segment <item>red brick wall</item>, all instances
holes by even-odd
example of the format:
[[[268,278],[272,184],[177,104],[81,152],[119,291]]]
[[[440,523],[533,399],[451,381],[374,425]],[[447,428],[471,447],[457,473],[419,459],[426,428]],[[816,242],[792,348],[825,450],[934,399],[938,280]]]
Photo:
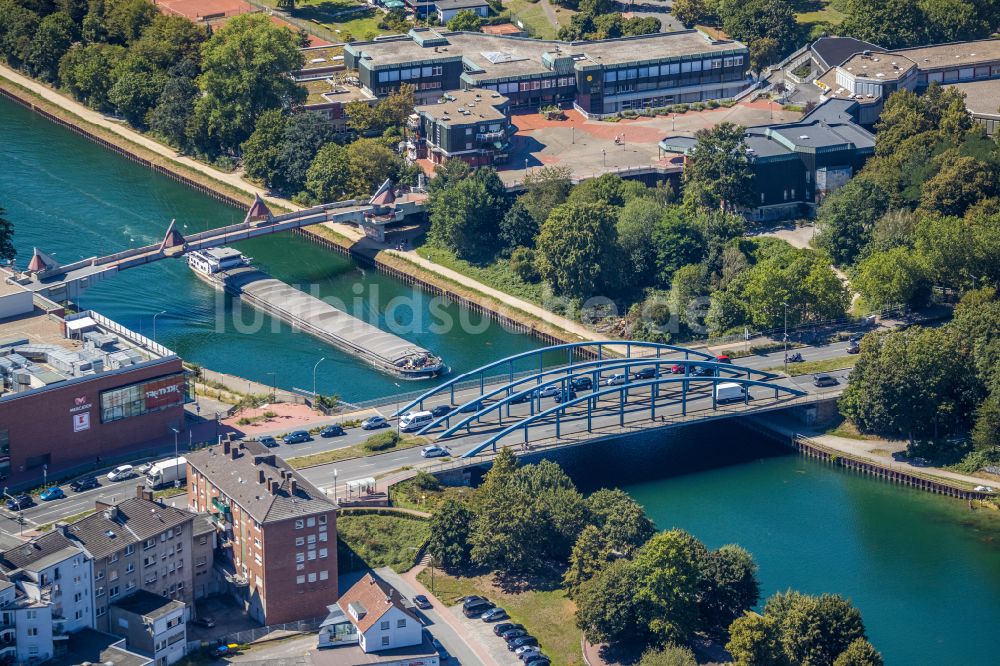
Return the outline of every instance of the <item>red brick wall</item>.
[[[100,392],[164,375],[180,372],[183,364],[179,358],[113,375],[97,375],[93,379],[20,397],[9,398],[0,403],[0,427],[9,431],[12,481],[29,476],[41,476],[41,469],[27,469],[28,458],[50,454],[50,471],[96,460],[97,456],[104,458],[119,454],[140,443],[164,437],[170,434],[169,427],[184,424],[183,407],[179,406],[148,414],[103,424],[100,418]],[[74,415],[89,413],[89,429],[74,432]]]
[[[267,625],[326,615],[328,605],[335,603],[339,596],[337,582],[337,551],[336,512],[332,510],[325,514],[316,514],[315,519],[322,515],[327,517],[326,532],[328,541],[296,546],[296,538],[319,533],[319,525],[295,529],[295,519],[263,525],[264,567],[265,571],[263,596],[265,600],[266,621]],[[299,571],[296,559],[296,552],[308,553],[309,548],[317,551],[316,560],[306,560]],[[327,548],[328,556],[322,559],[318,556],[320,548]],[[320,580],[319,573],[325,570],[329,577],[325,580]],[[305,576],[306,583],[298,584],[296,578],[300,575]],[[308,582],[309,573],[316,574],[316,582]]]

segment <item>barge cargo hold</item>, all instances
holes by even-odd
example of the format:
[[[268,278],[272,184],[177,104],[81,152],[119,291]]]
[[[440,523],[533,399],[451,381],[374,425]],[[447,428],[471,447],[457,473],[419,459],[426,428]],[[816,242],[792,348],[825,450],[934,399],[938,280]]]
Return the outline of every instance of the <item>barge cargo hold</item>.
[[[190,253],[189,264],[196,274],[255,308],[274,316],[319,339],[359,358],[384,371],[406,379],[422,379],[436,376],[447,371],[442,359],[425,349],[348,314],[319,299],[292,287],[249,265],[249,260],[230,255],[239,254],[227,248],[214,248]],[[221,257],[224,251],[226,260],[220,262],[214,260]]]

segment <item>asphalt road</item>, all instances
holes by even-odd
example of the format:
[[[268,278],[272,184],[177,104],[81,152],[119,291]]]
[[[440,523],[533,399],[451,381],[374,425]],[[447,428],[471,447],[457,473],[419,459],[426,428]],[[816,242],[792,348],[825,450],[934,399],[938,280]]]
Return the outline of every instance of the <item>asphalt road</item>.
[[[355,459],[302,470],[307,479],[321,488],[333,490],[336,480],[338,497],[344,493],[345,482],[377,476],[403,467],[434,463],[421,458],[419,447]],[[74,516],[94,508],[96,501],[115,503],[135,493],[136,479],[114,483],[100,475],[100,488],[77,494],[64,485],[67,498],[46,502],[36,499],[37,505],[23,511],[26,529]],[[316,437],[313,441],[291,445],[281,444],[273,450],[283,457],[294,457],[353,445],[364,441],[372,432],[353,427],[343,436],[331,438]],[[465,453],[499,429],[494,412],[490,422],[475,426],[464,435],[442,440],[437,443],[449,447],[453,458]],[[649,390],[633,389],[625,418],[626,424],[649,425]],[[611,434],[619,419],[617,398],[609,397],[598,406],[593,422],[595,430]],[[806,361],[822,360],[846,355],[847,342],[796,349]],[[737,364],[756,369],[781,367],[783,354],[779,352],[736,359]],[[781,384],[797,387],[815,393],[841,390],[846,382],[846,371],[832,373],[840,379],[841,385],[830,389],[818,389],[812,386],[812,375],[780,380]],[[670,404],[669,394],[679,396],[679,387],[661,393],[656,405],[657,416],[678,416],[680,411],[679,400]],[[579,408],[574,419],[572,415],[562,420],[561,433],[564,437],[586,431],[586,421]],[[17,535],[21,532],[16,513],[3,508],[0,512],[0,534]],[[702,387],[699,399],[689,399],[688,413],[711,411],[710,390]],[[554,438],[556,426],[553,420],[533,426],[532,439]],[[752,391],[757,399],[751,404],[758,407],[769,401],[767,389],[759,388]],[[479,391],[456,392],[456,405],[476,397]],[[511,416],[523,416],[529,414],[529,405],[512,405]],[[449,395],[445,393],[425,403],[427,408],[447,403]],[[504,439],[503,444],[515,444],[521,442],[521,434],[515,433]],[[166,499],[167,503],[183,507],[187,501],[181,496]],[[554,405],[552,397],[541,400],[543,410]],[[390,405],[381,412],[389,418],[395,406]],[[511,424],[514,419],[505,417],[502,427]],[[726,409],[744,410],[741,404]]]

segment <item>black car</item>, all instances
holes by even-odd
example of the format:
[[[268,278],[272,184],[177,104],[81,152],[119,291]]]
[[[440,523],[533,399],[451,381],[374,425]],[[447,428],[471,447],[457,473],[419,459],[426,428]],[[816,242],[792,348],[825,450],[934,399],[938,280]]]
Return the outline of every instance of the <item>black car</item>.
[[[8,509],[12,511],[19,511],[34,505],[34,501],[30,495],[22,494],[8,500],[6,504]]]
[[[484,599],[470,605],[463,605],[463,612],[466,617],[471,618],[480,616],[483,613],[495,607],[495,604],[487,600]]]
[[[634,374],[635,379],[651,379],[656,378],[657,374],[656,368],[652,367],[644,367]]]
[[[547,656],[540,654],[534,654],[523,662],[528,666],[550,666],[551,663]]]
[[[510,629],[500,634],[500,637],[509,642],[515,639],[529,635],[523,627],[519,627],[514,629]]]
[[[215,628],[215,622],[213,618],[209,617],[202,617],[188,620],[188,624],[207,629]]]
[[[463,608],[465,608],[484,601],[489,601],[484,597],[473,595],[471,595],[463,598]]]
[[[75,492],[81,492],[100,487],[100,485],[97,479],[93,477],[87,477],[89,478],[79,479],[70,483],[70,488]]]
[[[523,625],[518,624],[514,623],[506,623],[501,623],[494,626],[493,629],[495,635],[500,636],[505,632],[516,629],[523,629]]]
[[[856,354],[860,353],[860,346],[859,341],[851,340],[846,349],[847,354]]]
[[[268,448],[274,448],[278,446],[277,440],[272,436],[264,436],[259,438],[259,442]]]
[[[535,637],[528,635],[518,637],[507,641],[507,647],[509,651],[513,651],[520,647],[528,645],[538,645],[538,641]]]
[[[577,396],[577,392],[571,389],[559,393],[554,397],[555,403],[561,403],[569,401],[575,399]]]
[[[526,392],[521,394],[516,394],[511,398],[510,403],[513,404],[517,404],[526,403],[531,401],[533,396],[532,396],[531,392]]]
[[[290,433],[283,437],[284,444],[292,444],[311,441],[312,439],[308,432],[299,430]]]
[[[414,603],[418,608],[423,609],[428,609],[432,607],[431,603],[429,601],[425,595],[416,595],[413,599]]]
[[[692,374],[699,377],[704,376],[713,376],[715,372],[714,368],[710,366],[697,366],[693,368]]]
[[[483,407],[482,402],[477,401],[462,407],[459,411],[462,413],[469,413],[476,412],[480,411]]]
[[[588,390],[592,388],[593,384],[591,377],[576,377],[571,380],[571,387],[574,389]]]
[[[448,405],[439,405],[430,410],[433,417],[439,418],[448,414],[452,411],[452,407]]]
[[[345,430],[341,425],[337,424],[332,424],[325,427],[319,432],[320,436],[325,438],[337,436],[341,436],[345,434]]]

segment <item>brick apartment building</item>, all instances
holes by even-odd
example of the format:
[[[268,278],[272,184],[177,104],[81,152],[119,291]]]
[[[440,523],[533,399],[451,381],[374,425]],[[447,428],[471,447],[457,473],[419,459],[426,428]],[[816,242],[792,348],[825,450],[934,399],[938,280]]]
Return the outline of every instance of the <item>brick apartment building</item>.
[[[306,481],[280,458],[257,441],[234,442],[228,439],[221,444],[188,454],[188,506],[193,511],[210,514],[216,526],[222,554],[216,558],[216,567],[222,569],[234,595],[239,599],[250,616],[267,625],[325,616],[329,605],[337,600],[336,506],[318,489]]]

